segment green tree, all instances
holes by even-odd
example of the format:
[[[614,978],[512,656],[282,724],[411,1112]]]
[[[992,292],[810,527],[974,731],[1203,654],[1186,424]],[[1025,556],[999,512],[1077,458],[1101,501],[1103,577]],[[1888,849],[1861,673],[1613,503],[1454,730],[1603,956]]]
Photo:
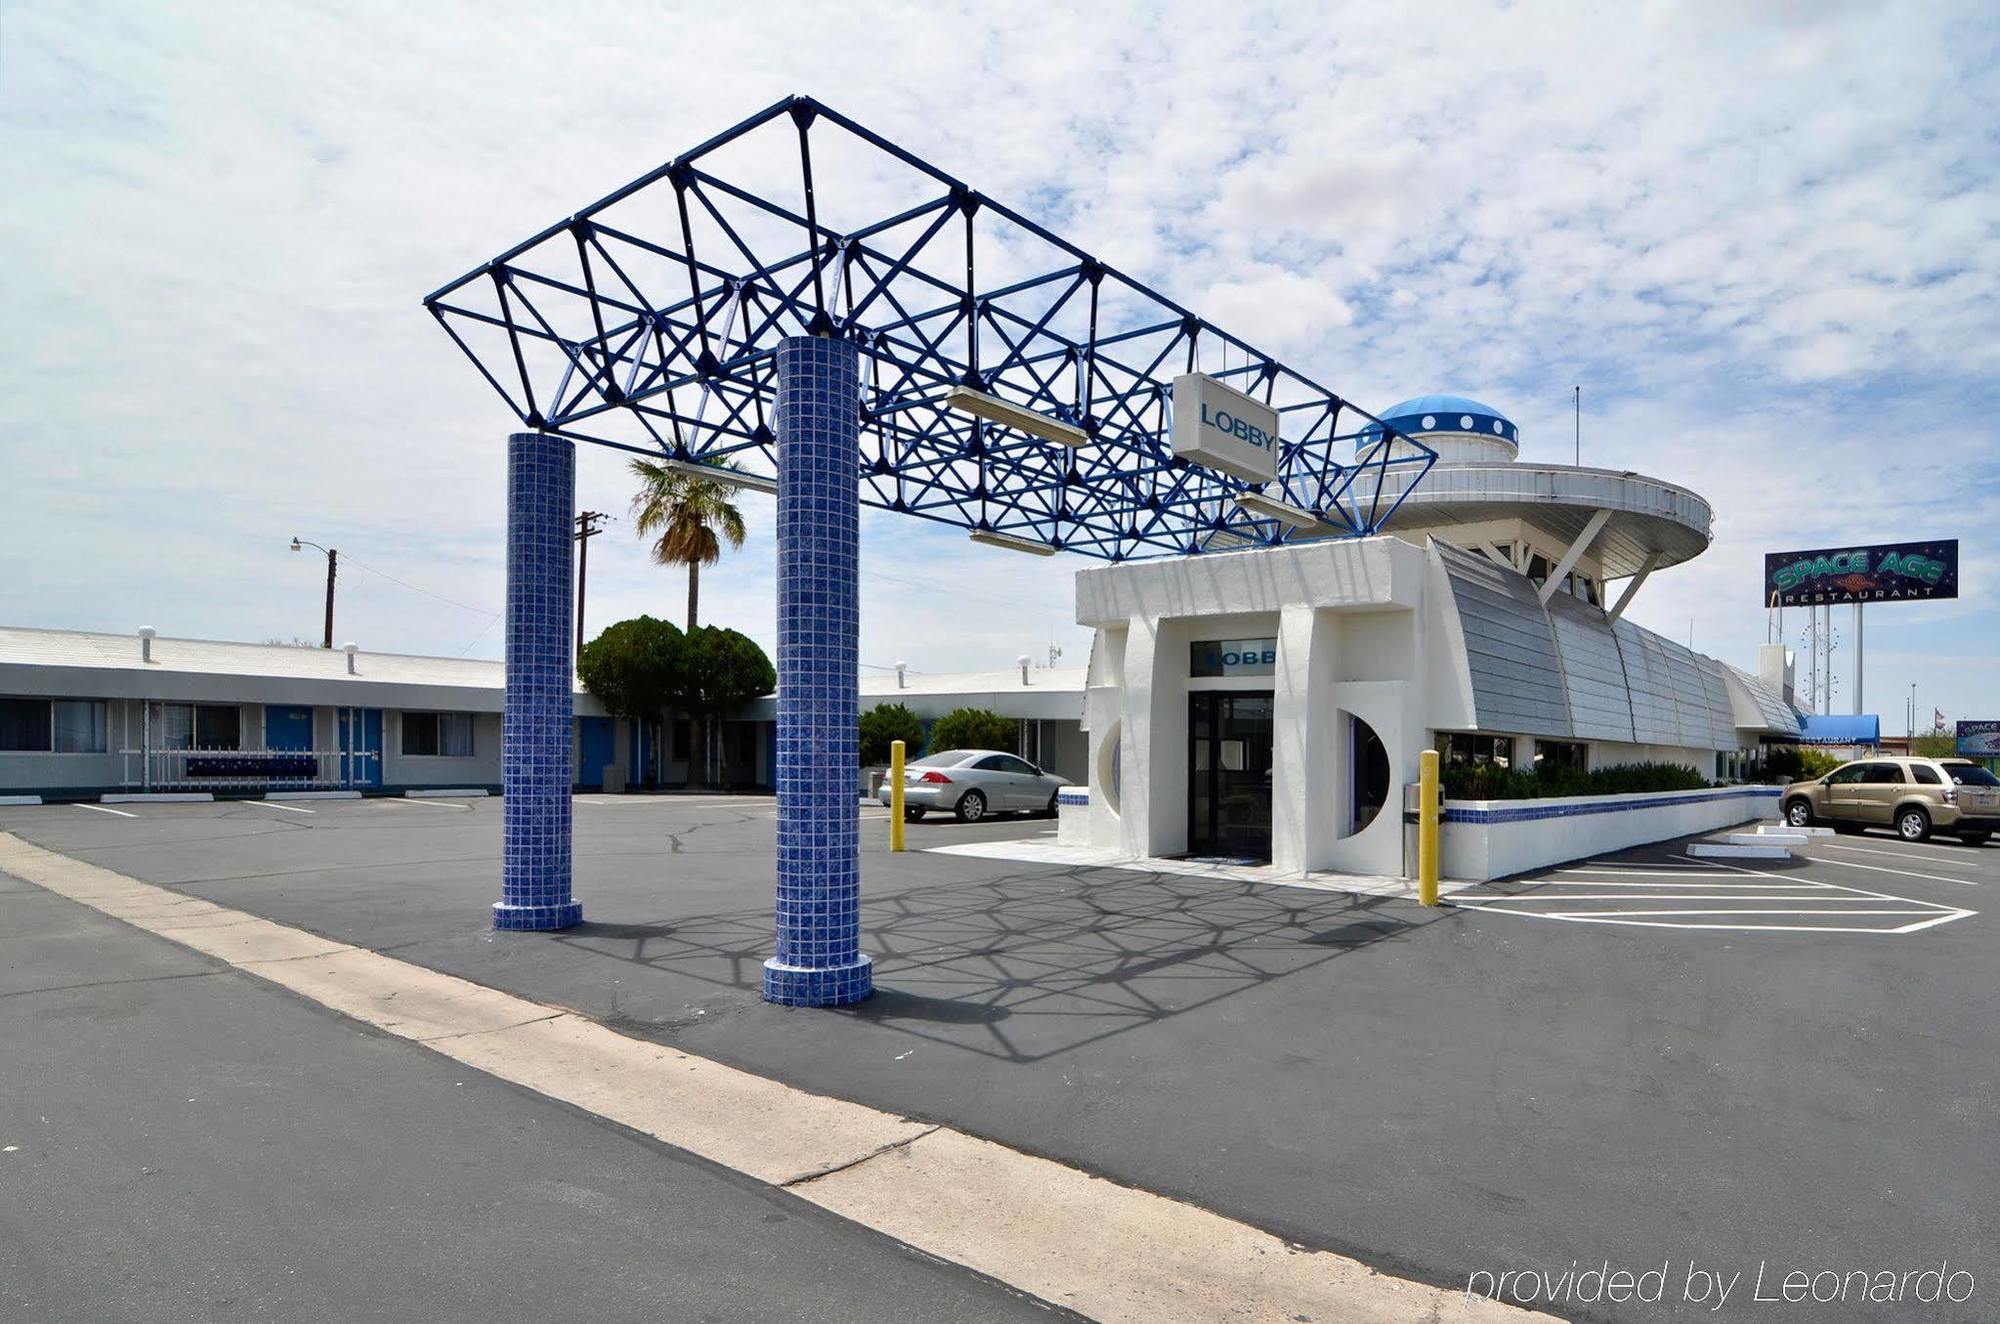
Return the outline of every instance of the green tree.
[[[684,633],[671,623],[645,615],[612,624],[584,646],[578,660],[578,673],[586,690],[616,716],[655,721],[680,689],[685,647]]]
[[[698,627],[686,634],[683,650],[683,663],[673,704],[690,717],[691,727],[689,782],[705,786],[706,770],[704,728],[746,701],[772,692],[776,686],[776,673],[766,653],[752,640],[735,630],[716,627]],[[729,780],[725,749],[723,780]]]
[[[958,749],[986,749],[1010,751],[1017,747],[1018,735],[1018,722],[985,709],[967,707],[953,710],[933,724],[930,734],[929,749],[940,752]]]
[[[1951,758],[1957,756],[1955,733],[1939,729],[1932,732],[1916,735],[1911,743],[1911,752],[1916,756],[1930,758]]]
[[[746,536],[744,520],[731,499],[732,488],[725,484],[694,476],[645,459],[633,459],[629,467],[641,486],[630,503],[638,536],[651,540],[651,556],[661,566],[685,566],[688,574],[687,630],[691,632],[698,627],[699,568],[718,563],[725,542],[732,550],[742,547]],[[710,466],[722,471],[734,468],[724,460]]]
[[[901,739],[906,747],[906,758],[914,758],[921,752],[924,742],[924,734],[921,722],[907,706],[900,704],[886,704],[877,706],[861,713],[859,719],[859,760],[862,766],[887,763],[890,758],[890,744]]]

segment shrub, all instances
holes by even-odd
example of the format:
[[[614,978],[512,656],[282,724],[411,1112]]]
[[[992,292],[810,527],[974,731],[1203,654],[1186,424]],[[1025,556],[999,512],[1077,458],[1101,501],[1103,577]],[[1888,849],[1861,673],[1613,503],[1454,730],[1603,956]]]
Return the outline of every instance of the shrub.
[[[988,749],[1006,751],[1015,749],[1018,738],[1018,724],[1016,720],[980,708],[958,708],[938,719],[932,726],[928,747],[930,751],[943,752],[958,749]]]
[[[861,713],[859,717],[859,761],[864,766],[887,763],[890,758],[890,745],[897,740],[904,741],[906,758],[915,758],[924,747],[924,732],[920,721],[908,707],[901,704],[886,704],[877,706]]]
[[[641,615],[609,626],[582,648],[576,668],[587,692],[600,701],[609,712],[622,718],[655,719],[679,688],[685,664],[685,640],[681,630],[669,622]]]
[[[1822,776],[1841,765],[1842,761],[1826,751],[1798,745],[1776,745],[1769,749],[1764,757],[1763,771],[1766,778],[1788,777],[1793,780],[1811,780]]]
[[[1695,770],[1679,764],[1650,762],[1605,766],[1586,772],[1546,765],[1532,772],[1485,764],[1452,764],[1441,769],[1441,780],[1448,799],[1507,800],[1674,791],[1706,788],[1708,780]]]

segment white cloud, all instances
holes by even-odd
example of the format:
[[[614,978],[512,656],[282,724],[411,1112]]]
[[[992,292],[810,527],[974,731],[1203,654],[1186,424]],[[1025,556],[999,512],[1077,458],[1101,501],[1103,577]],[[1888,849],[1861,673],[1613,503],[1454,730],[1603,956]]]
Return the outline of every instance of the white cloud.
[[[1530,455],[1567,453],[1569,385],[1585,382],[1587,451],[1694,485],[1716,504],[1716,550],[1648,586],[1639,614],[1737,657],[1760,637],[1752,586],[1762,546],[1954,533],[1967,539],[1966,610],[1909,609],[1955,655],[1993,654],[2000,620],[1977,556],[1996,517],[2000,264],[1995,31],[1983,6],[1652,4],[1644,6],[1268,6],[1226,25],[1207,6],[855,6],[834,20],[823,7],[340,3],[101,6],[29,0],[8,5],[0,42],[0,546],[33,572],[0,580],[0,620],[252,637],[310,633],[318,608],[313,567],[282,550],[296,532],[452,598],[499,607],[502,408],[417,306],[427,290],[738,118],[795,90],[813,93],[1367,405],[1439,388],[1470,390],[1518,417]],[[968,547],[961,533],[884,517],[868,522],[869,565],[928,586],[870,581],[866,654],[936,670],[1041,652],[1067,607],[1066,567]],[[343,619],[375,646],[498,653],[481,617],[364,580],[343,597]],[[592,615],[647,608],[678,617],[684,590],[617,527],[592,547]],[[710,578],[712,616],[772,638],[768,536]],[[612,456],[583,456],[583,501],[622,511],[625,485]],[[1970,711],[1988,692],[1963,678],[1950,701]]]

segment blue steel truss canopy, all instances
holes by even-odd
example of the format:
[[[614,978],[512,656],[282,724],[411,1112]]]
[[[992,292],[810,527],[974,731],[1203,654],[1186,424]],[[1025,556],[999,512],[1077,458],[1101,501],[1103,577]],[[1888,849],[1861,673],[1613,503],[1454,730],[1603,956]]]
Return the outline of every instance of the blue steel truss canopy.
[[[787,337],[808,334],[850,339],[863,355],[859,473],[862,502],[1036,545],[1114,559],[1283,542],[1296,534],[1373,534],[1437,458],[1429,448],[962,182],[807,97],[779,102],[428,295],[424,303],[526,427],[687,463],[726,461],[753,478],[773,476],[777,346]],[[1273,481],[1252,483],[1175,458],[1169,445],[1174,375],[1206,371],[1277,410],[1282,437]],[[952,388],[968,388],[1054,421],[1035,436],[1003,404],[980,417],[945,404]],[[1312,513],[1320,527],[1270,517],[1271,502]],[[1269,500],[1246,508],[1234,498],[1249,490]]]

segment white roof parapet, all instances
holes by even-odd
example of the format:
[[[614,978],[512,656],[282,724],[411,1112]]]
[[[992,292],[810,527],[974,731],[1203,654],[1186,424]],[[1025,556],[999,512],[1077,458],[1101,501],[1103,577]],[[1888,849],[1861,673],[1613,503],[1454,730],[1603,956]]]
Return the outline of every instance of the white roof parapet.
[[[473,711],[501,711],[505,687],[504,663],[491,660],[369,653],[360,674],[348,674],[352,655],[341,649],[172,638],[157,634],[147,642],[150,658],[133,647],[131,635],[0,626],[0,693],[37,696],[414,707],[432,706]],[[581,694],[577,711],[591,715],[600,711],[594,700]]]

